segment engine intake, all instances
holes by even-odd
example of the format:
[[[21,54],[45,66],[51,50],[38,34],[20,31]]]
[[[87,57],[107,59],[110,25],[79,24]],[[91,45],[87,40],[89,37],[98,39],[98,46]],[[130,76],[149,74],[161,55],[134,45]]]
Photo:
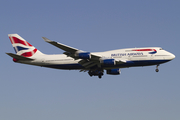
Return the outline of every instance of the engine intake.
[[[114,75],[118,75],[122,72],[121,71],[118,67],[117,69],[109,69],[107,70],[107,74]]]

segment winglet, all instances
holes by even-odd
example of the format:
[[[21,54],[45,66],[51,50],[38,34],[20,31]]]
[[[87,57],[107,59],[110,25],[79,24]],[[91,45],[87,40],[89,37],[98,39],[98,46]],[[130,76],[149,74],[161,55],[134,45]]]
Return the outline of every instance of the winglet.
[[[42,37],[44,41],[50,43],[48,42],[52,42],[52,41],[45,37]]]

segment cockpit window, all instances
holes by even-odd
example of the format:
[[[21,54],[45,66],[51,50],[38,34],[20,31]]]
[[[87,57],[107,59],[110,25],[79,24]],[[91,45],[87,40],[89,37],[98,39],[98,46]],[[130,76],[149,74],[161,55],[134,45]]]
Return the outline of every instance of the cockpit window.
[[[163,50],[163,48],[158,49],[161,50]]]

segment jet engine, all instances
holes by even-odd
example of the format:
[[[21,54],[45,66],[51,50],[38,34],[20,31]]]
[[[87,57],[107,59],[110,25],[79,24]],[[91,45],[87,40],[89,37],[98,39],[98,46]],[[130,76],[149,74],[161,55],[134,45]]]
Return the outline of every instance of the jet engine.
[[[107,74],[114,75],[118,75],[122,72],[121,71],[118,67],[117,69],[109,69],[107,70]]]
[[[90,59],[91,57],[91,56],[90,52],[84,52],[78,51],[75,53],[75,57],[79,58],[80,59]]]
[[[101,64],[106,65],[115,65],[116,63],[114,59],[101,59],[100,62]]]

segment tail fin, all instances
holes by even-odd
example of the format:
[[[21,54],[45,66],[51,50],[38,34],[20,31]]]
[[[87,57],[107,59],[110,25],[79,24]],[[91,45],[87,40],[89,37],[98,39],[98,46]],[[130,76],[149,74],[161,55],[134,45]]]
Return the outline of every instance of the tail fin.
[[[17,34],[8,34],[9,37],[13,47],[17,55],[23,56],[26,57],[31,57],[36,55],[40,55],[44,54],[42,53],[33,46],[30,44],[24,39]]]

